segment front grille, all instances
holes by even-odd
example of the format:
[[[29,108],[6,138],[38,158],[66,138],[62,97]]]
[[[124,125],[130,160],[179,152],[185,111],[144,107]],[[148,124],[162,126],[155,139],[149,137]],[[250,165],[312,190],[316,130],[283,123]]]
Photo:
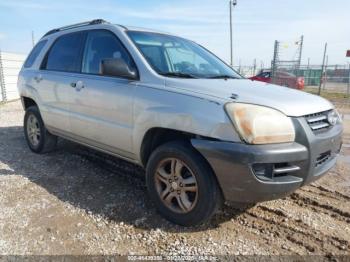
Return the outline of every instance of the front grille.
[[[328,121],[328,114],[332,111],[330,110],[322,112],[312,114],[305,116],[305,118],[312,131],[318,131],[327,130],[331,126],[329,122]]]

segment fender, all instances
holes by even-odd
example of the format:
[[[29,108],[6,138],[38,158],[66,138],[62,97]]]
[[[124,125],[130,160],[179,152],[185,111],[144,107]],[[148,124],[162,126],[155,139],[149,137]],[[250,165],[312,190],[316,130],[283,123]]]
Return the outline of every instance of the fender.
[[[209,100],[191,96],[166,90],[157,89],[139,86],[138,90],[135,92],[134,109],[133,147],[135,154],[138,158],[137,160],[141,162],[141,147],[144,137],[148,130],[155,128],[164,128],[196,134],[202,136],[213,138],[226,141],[239,142],[240,138],[234,129],[223,108],[223,105]]]

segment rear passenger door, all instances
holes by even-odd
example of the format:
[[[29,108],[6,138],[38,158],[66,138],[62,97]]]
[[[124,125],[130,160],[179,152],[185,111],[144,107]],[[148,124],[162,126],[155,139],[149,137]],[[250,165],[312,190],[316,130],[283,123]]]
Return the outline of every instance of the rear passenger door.
[[[39,95],[42,101],[43,108],[41,111],[45,124],[49,129],[58,131],[67,135],[71,135],[70,114],[69,104],[75,103],[72,96],[75,91],[71,85],[75,80],[81,69],[81,65],[84,39],[85,35],[83,32],[77,32],[75,33],[69,33],[58,37],[51,46],[45,57],[41,66],[41,69],[36,77],[35,77],[37,84],[36,84]]]
[[[126,157],[133,158],[132,151],[132,134],[133,126],[132,121],[133,101],[133,97],[135,86],[135,82],[122,78],[107,76],[101,74],[101,63],[103,59],[116,58],[121,58],[132,68],[136,68],[132,58],[115,34],[106,30],[92,30],[87,32],[85,47],[82,64],[82,71],[80,76],[73,78],[76,85],[73,97],[74,103],[70,105],[72,132],[89,144],[97,147]]]

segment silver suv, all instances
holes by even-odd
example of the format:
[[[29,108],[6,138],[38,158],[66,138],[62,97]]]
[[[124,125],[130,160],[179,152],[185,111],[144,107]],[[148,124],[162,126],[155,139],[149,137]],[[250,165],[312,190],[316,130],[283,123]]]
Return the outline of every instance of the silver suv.
[[[323,98],[299,91],[245,79],[208,50],[190,40],[160,32],[111,24],[100,19],[52,30],[44,35],[29,55],[20,73],[18,87],[25,111],[24,126],[25,137],[30,149],[37,153],[47,152],[55,147],[57,136],[62,137],[140,165],[146,169],[146,181],[150,197],[162,215],[173,222],[187,226],[207,221],[224,201],[251,203],[280,198],[319,178],[335,165],[341,145],[342,126],[340,117],[332,104]]]

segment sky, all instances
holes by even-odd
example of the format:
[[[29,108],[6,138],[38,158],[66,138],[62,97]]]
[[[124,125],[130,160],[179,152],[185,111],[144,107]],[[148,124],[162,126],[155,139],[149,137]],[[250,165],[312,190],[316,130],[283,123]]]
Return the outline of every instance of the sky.
[[[229,39],[229,0],[138,0],[101,0],[97,1],[69,0],[52,1],[36,0],[0,0],[0,47],[2,51],[22,53],[27,54],[32,47],[32,30],[36,41],[46,32],[54,28],[91,19],[101,18],[113,23],[150,28],[172,33],[195,41],[206,47],[223,59],[228,62],[230,58]],[[296,51],[294,43],[304,34],[304,45],[302,63],[306,64],[309,58],[311,64],[318,64],[322,62],[324,43],[328,42],[328,64],[345,64],[350,62],[350,58],[345,57],[346,50],[350,48],[350,0],[344,0],[238,0],[237,6],[233,9],[233,48],[234,64],[252,65],[255,58],[259,64],[270,65],[273,54],[273,47],[275,39],[283,42],[283,53],[286,59],[290,59]]]

